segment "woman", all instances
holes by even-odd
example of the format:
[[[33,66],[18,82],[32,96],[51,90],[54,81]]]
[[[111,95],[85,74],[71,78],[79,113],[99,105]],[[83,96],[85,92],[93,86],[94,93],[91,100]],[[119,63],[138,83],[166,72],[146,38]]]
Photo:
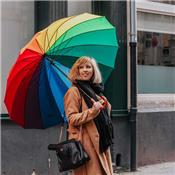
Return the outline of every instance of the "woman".
[[[94,59],[84,56],[78,59],[75,63],[70,71],[69,77],[72,82],[73,86],[69,89],[65,95],[64,99],[65,111],[68,118],[68,122],[69,126],[68,130],[69,134],[69,139],[80,139],[81,143],[91,159],[86,164],[78,168],[73,170],[73,175],[111,175],[113,174],[111,158],[109,146],[112,144],[113,132],[112,124],[110,118],[108,110],[111,110],[111,106],[107,100],[102,94],[103,90],[102,81],[101,75],[98,67]]]

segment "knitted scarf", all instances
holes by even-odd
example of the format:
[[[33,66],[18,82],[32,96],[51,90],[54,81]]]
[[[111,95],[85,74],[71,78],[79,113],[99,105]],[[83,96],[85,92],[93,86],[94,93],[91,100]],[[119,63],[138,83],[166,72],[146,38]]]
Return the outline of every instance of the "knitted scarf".
[[[112,140],[114,135],[113,132],[113,128],[111,120],[108,112],[106,106],[105,108],[101,110],[97,117],[93,119],[94,121],[100,137],[99,144],[100,148],[99,149],[101,153],[107,150],[108,148],[113,142]],[[79,89],[79,90],[83,97],[89,109],[90,108],[91,108],[93,104],[92,105],[91,99],[85,94],[87,94],[96,101],[98,101],[96,94],[100,96],[103,95],[104,87],[101,83],[99,84],[95,84],[90,81],[84,80],[76,80],[75,86],[76,85]],[[84,94],[82,91],[82,90],[85,92]]]

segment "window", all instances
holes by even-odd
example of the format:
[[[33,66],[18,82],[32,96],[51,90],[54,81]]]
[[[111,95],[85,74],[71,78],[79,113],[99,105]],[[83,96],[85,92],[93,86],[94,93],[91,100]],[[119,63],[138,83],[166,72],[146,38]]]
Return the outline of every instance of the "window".
[[[141,65],[152,65],[159,66],[157,65],[164,66],[175,66],[175,36],[174,34],[158,33],[154,32],[138,31],[138,64]]]
[[[138,111],[151,111],[153,112],[158,111],[170,111],[175,110],[175,47],[175,16],[174,5],[172,5],[161,3],[157,3],[149,1],[145,1],[142,3],[137,3],[137,39],[138,43],[137,47],[138,69]]]
[[[138,62],[138,93],[175,93],[175,82],[174,78],[175,72],[175,16],[166,15],[149,13],[145,12],[140,12],[140,10],[137,14],[137,19],[138,42],[137,52]]]

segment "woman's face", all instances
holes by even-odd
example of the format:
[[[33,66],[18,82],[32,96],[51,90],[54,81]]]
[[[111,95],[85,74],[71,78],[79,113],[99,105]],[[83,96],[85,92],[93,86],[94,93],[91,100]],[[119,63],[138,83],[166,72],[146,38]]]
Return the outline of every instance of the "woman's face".
[[[87,62],[85,63],[80,65],[79,68],[79,72],[80,80],[90,80],[93,74],[93,67],[92,67],[91,63]]]

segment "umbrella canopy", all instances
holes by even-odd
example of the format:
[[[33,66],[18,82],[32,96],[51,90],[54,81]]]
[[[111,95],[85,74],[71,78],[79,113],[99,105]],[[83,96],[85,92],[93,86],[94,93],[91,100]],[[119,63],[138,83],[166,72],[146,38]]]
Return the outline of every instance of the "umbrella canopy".
[[[64,74],[68,74],[69,70],[78,57],[83,56],[89,56],[95,58],[98,63],[103,75],[105,81],[109,76],[114,66],[118,47],[115,28],[109,23],[105,17],[85,13],[83,14],[69,17],[61,19],[53,23],[43,30],[35,34],[29,43],[25,47],[21,49],[20,53],[16,61],[9,74],[6,87],[5,102],[10,118],[24,128],[46,128],[61,123],[67,122],[67,121],[64,111],[63,97],[67,90],[72,85],[68,79]]]

